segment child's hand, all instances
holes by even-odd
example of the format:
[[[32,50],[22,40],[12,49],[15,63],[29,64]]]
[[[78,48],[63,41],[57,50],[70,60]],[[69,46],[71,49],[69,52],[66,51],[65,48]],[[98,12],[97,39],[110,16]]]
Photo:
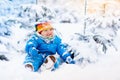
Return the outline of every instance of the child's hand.
[[[66,63],[71,64],[75,64],[75,62],[69,55],[66,59]]]
[[[34,47],[32,47],[29,51],[30,55],[34,57],[38,55],[38,50]]]

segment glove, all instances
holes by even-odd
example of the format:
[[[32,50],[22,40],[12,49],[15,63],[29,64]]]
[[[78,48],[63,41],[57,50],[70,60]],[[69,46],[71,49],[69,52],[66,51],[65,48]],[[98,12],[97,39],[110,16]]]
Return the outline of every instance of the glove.
[[[33,48],[30,48],[29,52],[31,56],[35,57],[36,56],[38,55],[38,51],[35,47],[31,47]]]
[[[66,59],[66,63],[71,64],[75,64],[75,62],[69,55]]]

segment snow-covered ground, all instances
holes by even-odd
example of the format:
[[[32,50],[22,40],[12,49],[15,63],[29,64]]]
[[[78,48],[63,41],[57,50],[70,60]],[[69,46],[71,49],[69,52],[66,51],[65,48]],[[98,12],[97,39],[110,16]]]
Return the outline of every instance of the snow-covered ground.
[[[25,54],[24,50],[25,44],[28,38],[30,37],[34,30],[33,26],[31,26],[32,22],[35,18],[34,11],[30,11],[32,10],[28,7],[25,7],[25,5],[22,7],[16,7],[12,5],[16,3],[16,1],[12,3],[12,0],[7,0],[3,1],[0,1],[0,12],[1,10],[0,17],[0,55],[4,55],[10,60],[8,61],[0,60],[0,79],[3,80],[55,80],[120,80],[120,75],[119,77],[120,71],[120,47],[119,43],[120,39],[120,18],[118,17],[113,18],[113,17],[106,18],[96,17],[87,18],[87,22],[86,29],[83,24],[84,19],[82,17],[79,22],[81,23],[60,23],[58,22],[66,21],[69,16],[70,22],[72,22],[73,17],[69,11],[68,10],[68,14],[63,16],[64,12],[63,10],[61,13],[61,9],[58,9],[58,13],[55,15],[59,15],[63,17],[61,20],[58,16],[55,20],[58,19],[58,21],[52,21],[55,22],[51,25],[56,28],[55,33],[57,33],[63,40],[63,42],[67,43],[80,54],[77,58],[84,57],[82,58],[88,59],[92,62],[91,63],[85,62],[84,61],[80,64],[62,64],[59,69],[56,70],[51,72],[50,70],[46,70],[40,73],[38,72],[31,72],[24,68],[23,62],[26,54]],[[77,21],[78,16],[74,16]],[[22,3],[18,1],[17,4],[18,4]],[[95,41],[94,38],[98,40],[99,41]],[[39,15],[40,19],[42,15]],[[9,16],[14,15],[11,17]],[[31,1],[33,4],[32,0]],[[10,4],[8,5],[5,4]],[[83,33],[85,32],[86,34]]]
[[[101,54],[97,55],[97,62],[95,63],[90,64],[88,63],[84,63],[81,65],[76,65],[64,64],[60,66],[60,68],[53,72],[52,72],[48,70],[47,72],[47,70],[41,73],[27,71],[24,67],[23,65],[23,61],[25,56],[26,55],[21,53],[23,52],[9,51],[8,53],[4,53],[9,59],[11,61],[0,61],[0,74],[1,72],[0,78],[3,80],[39,80],[37,79],[46,80],[74,80],[95,80],[108,80],[106,79],[113,80],[119,80],[120,78],[119,73],[120,75],[120,59],[119,48],[120,48],[118,43],[120,38],[119,34],[117,38],[116,36],[116,43],[118,50],[119,51],[115,51],[113,47],[112,49],[110,46],[110,50],[108,50],[106,54]],[[64,38],[64,39],[69,40],[65,38],[66,37],[68,38],[73,33],[80,29],[79,24],[78,25],[76,24],[55,24],[57,31],[59,27],[60,32],[64,34]],[[10,38],[9,36],[9,40],[14,42],[14,43],[11,42],[12,45],[17,46],[15,42],[19,40],[22,39],[24,39],[25,35],[25,34],[27,31],[28,30],[23,30],[19,28],[13,29],[14,34]],[[81,45],[77,45],[78,49],[82,50],[82,51],[87,53],[88,55],[91,54],[93,55],[95,53],[90,53],[91,49],[92,51],[91,47],[86,46],[85,47],[86,43],[83,43],[81,48]],[[19,45],[18,49],[19,47],[24,48],[24,45],[26,44],[20,43],[23,45]],[[4,50],[3,47],[1,47],[1,50]],[[69,28],[64,28],[69,26]],[[65,31],[65,35],[64,33]],[[75,43],[74,45],[76,45]],[[94,58],[93,56],[92,58]],[[86,51],[83,51],[84,50]]]

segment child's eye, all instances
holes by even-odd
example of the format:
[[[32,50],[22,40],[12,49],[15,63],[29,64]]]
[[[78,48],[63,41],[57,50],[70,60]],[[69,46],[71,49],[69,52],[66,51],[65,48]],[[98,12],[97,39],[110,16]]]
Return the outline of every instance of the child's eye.
[[[44,32],[47,32],[49,30],[44,30]]]
[[[49,29],[52,30],[54,30],[54,28]]]

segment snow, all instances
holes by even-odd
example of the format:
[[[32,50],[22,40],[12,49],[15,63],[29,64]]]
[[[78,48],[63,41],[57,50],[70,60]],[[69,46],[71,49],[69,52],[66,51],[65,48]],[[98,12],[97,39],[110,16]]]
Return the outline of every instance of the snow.
[[[24,68],[23,62],[26,54],[25,55],[24,49],[25,43],[28,38],[29,40],[30,35],[33,33],[34,29],[31,25],[31,24],[27,26],[28,22],[20,21],[21,19],[25,21],[24,17],[23,17],[19,20],[18,20],[20,16],[16,16],[21,10],[16,8],[14,8],[18,10],[18,12],[14,11],[12,4],[16,4],[6,0],[5,1],[0,1],[0,2],[5,4],[5,3],[9,4],[9,5],[4,7],[4,5],[1,6],[2,13],[0,14],[0,18],[4,19],[0,21],[0,55],[3,54],[8,57],[9,61],[1,61],[0,59],[0,79],[3,80],[51,80],[120,80],[120,75],[119,77],[120,71],[120,47],[119,43],[120,39],[120,29],[117,27],[116,34],[112,33],[114,29],[109,27],[106,28],[107,23],[107,20],[101,25],[105,25],[103,27],[95,28],[96,24],[95,23],[90,25],[89,26],[86,30],[87,41],[83,39],[85,38],[81,38],[84,40],[78,40],[78,35],[74,34],[77,33],[84,35],[84,27],[82,23],[55,23],[51,24],[56,28],[56,32],[62,39],[63,37],[63,42],[69,43],[74,49],[81,53],[78,57],[83,57],[92,61],[92,63],[83,62],[82,64],[65,64],[65,63],[60,66],[60,68],[55,71],[46,70],[40,73],[41,72],[31,72]],[[101,44],[97,44],[91,37],[92,37],[97,34],[102,35],[106,38],[112,40],[113,40],[114,46],[110,46],[110,45],[106,43],[107,47],[107,50],[105,54],[104,51],[103,53]],[[7,24],[4,23],[10,19],[12,19],[9,17],[5,15],[9,14],[5,10],[6,14],[2,14],[4,13],[4,9],[8,8],[9,6],[10,5],[11,15],[16,14],[16,15],[12,16],[13,23]],[[120,24],[119,20],[115,25],[119,25]],[[11,34],[9,35],[5,35],[5,33]],[[29,17],[26,15],[22,15],[26,17]],[[17,4],[21,3],[22,2],[17,2]],[[110,24],[111,22],[108,19],[108,21]],[[35,2],[31,0],[30,2]],[[7,17],[8,19],[5,18]],[[101,21],[103,20],[102,18]],[[110,36],[113,35],[115,36]],[[69,40],[72,39],[74,40]]]
[[[53,72],[49,71],[45,71],[41,73],[37,73],[28,71],[24,68],[23,63],[22,65],[25,55],[26,54],[21,54],[21,52],[16,53],[16,51],[12,51],[8,52],[11,54],[6,54],[10,60],[11,61],[5,62],[7,61],[0,61],[0,74],[1,72],[0,78],[4,80],[36,80],[40,79],[45,80],[51,79],[49,80],[64,80],[62,79],[69,80],[81,80],[79,79],[86,80],[107,80],[105,79],[114,80],[119,80],[120,78],[119,76],[120,72],[120,61],[119,63],[120,58],[119,51],[116,52],[112,47],[111,50],[108,51],[107,54],[103,54],[98,57],[99,59],[100,60],[96,62],[98,63],[92,64],[86,64],[86,63],[79,66],[80,65],[75,65],[65,64],[61,65],[61,67],[57,70]],[[11,30],[16,34],[12,35],[11,35],[10,39],[9,39],[12,45],[16,46],[15,39],[17,42],[17,39],[24,39],[25,34],[26,30],[23,30],[19,28],[12,28],[15,30]],[[68,34],[71,34],[71,28],[67,28],[67,30],[66,30],[63,28],[69,25],[67,24],[61,24],[56,26],[60,26],[60,32],[64,34],[63,32],[66,31],[66,35],[63,36],[71,36]],[[81,44],[85,46],[83,48],[83,46],[79,48],[77,49],[83,50],[82,53],[89,53],[90,55],[90,49],[83,43]],[[76,26],[76,29],[79,29],[79,24],[73,25],[71,23],[71,27],[74,26],[72,27]],[[1,47],[1,50],[5,48],[3,47]],[[119,40],[118,38],[116,42],[120,41]],[[119,48],[119,45],[116,47]],[[14,43],[11,42],[13,41]],[[21,44],[24,45],[26,44]],[[84,50],[87,49],[89,50]],[[76,31],[75,29],[74,31]],[[77,45],[76,47],[78,47]],[[87,54],[86,55],[84,54],[86,56]]]

